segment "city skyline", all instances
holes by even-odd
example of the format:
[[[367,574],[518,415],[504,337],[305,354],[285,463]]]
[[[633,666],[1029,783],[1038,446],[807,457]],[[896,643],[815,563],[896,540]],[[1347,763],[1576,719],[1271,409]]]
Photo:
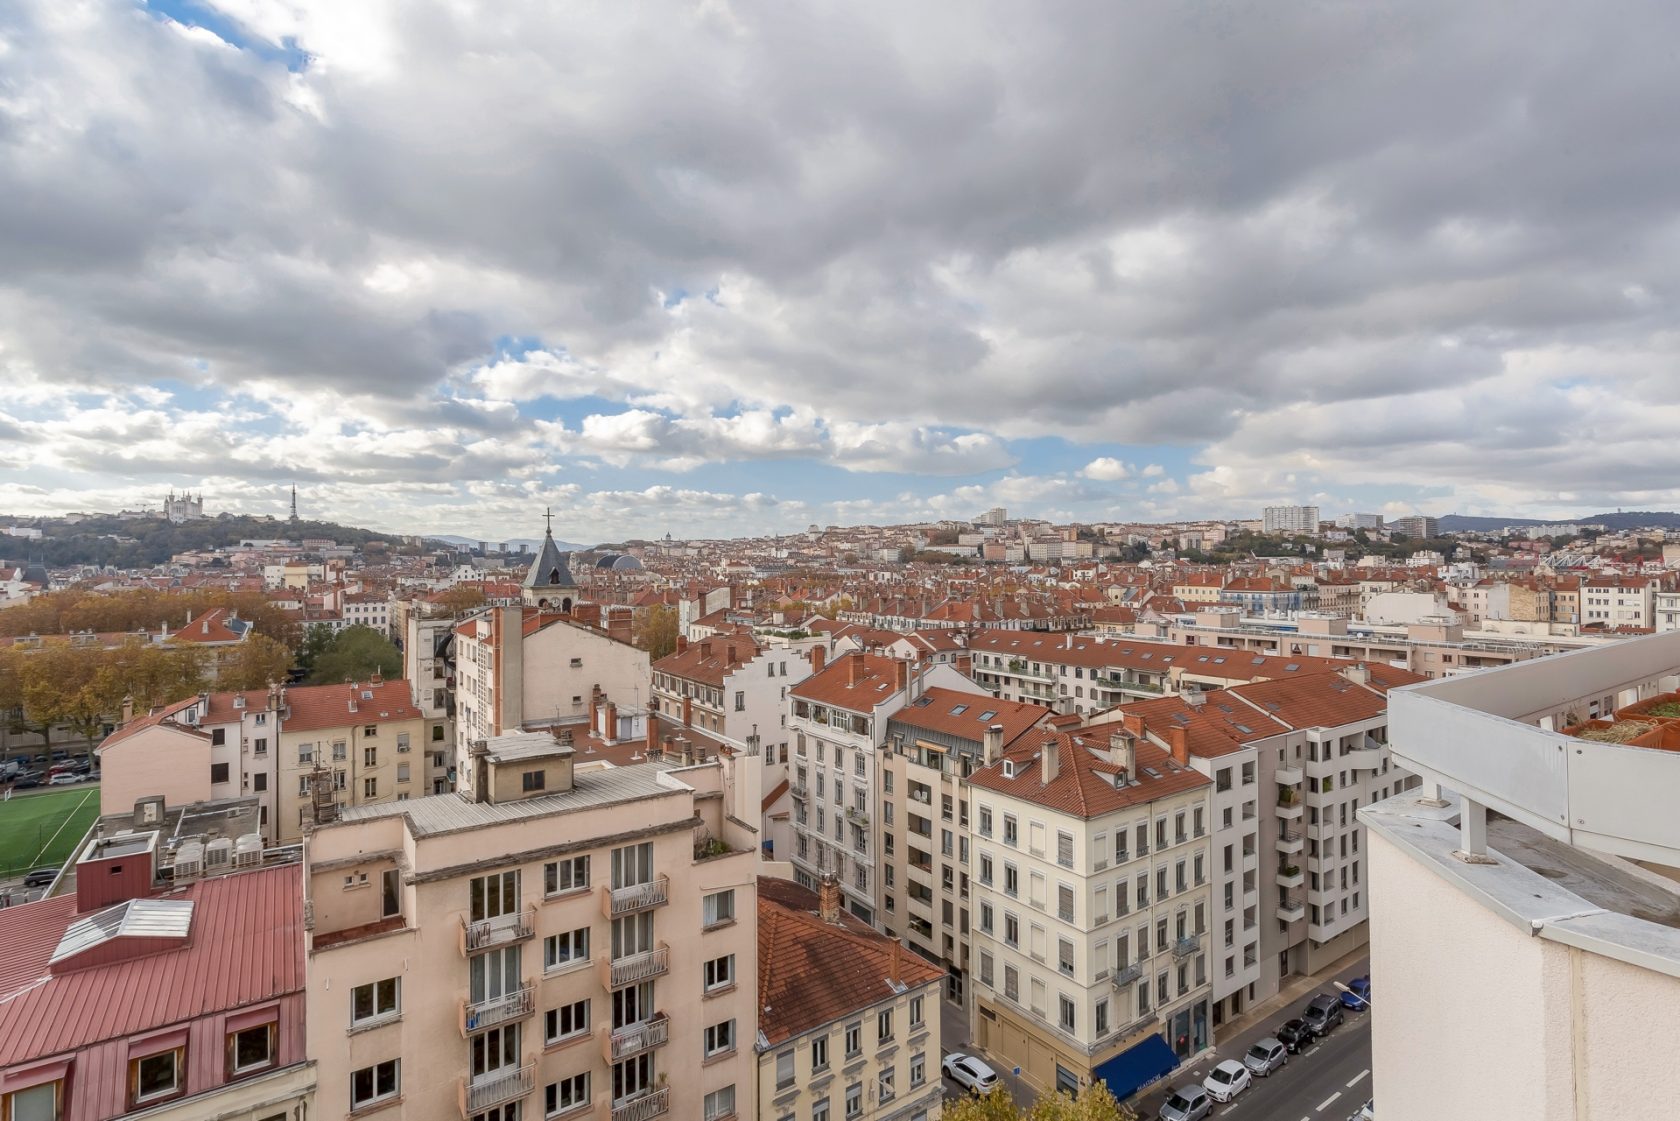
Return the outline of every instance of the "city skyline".
[[[1508,52],[1509,11],[1439,5],[1373,12],[1103,12],[1026,25],[1001,6],[945,13],[861,5],[836,14],[706,3],[680,16],[499,5],[494,20],[451,6],[292,4],[282,10],[220,0],[22,4],[0,17],[17,90],[0,133],[0,180],[14,204],[1,222],[0,465],[14,514],[134,507],[187,487],[217,508],[284,517],[296,482],[311,516],[410,532],[531,537],[532,511],[553,503],[570,539],[739,534],[970,516],[996,504],[1059,522],[1254,517],[1263,506],[1570,519],[1601,509],[1680,507],[1671,376],[1674,201],[1664,189],[1672,150],[1607,121],[1664,121],[1677,79],[1661,50],[1670,27],[1632,36],[1579,10],[1531,28],[1533,51]]]

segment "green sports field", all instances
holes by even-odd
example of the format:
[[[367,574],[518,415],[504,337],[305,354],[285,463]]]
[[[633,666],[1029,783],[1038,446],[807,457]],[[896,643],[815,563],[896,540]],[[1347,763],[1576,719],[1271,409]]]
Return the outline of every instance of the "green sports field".
[[[66,789],[16,793],[10,800],[0,802],[0,880],[20,875],[34,868],[60,865],[69,858],[100,812],[98,786],[77,785]]]

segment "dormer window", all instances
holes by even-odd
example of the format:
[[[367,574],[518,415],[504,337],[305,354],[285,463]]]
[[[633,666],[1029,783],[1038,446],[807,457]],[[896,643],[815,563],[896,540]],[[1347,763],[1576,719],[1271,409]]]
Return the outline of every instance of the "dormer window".
[[[1014,778],[1016,774],[1015,763],[1011,760],[1005,760],[1002,765],[1002,771],[1005,778]]]

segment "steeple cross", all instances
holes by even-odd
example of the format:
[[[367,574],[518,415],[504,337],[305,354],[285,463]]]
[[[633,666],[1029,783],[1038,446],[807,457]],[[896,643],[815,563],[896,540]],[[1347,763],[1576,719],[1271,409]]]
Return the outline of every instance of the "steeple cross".
[[[545,508],[546,532],[546,536],[552,536],[552,519],[553,517],[551,508]]]

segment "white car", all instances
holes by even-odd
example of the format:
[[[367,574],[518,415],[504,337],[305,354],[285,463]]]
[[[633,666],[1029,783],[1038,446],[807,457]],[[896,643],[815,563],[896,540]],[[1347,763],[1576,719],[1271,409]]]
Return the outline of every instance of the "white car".
[[[67,785],[78,784],[86,781],[86,776],[70,772],[62,772],[52,776],[49,780],[49,785]]]
[[[986,1063],[977,1057],[958,1052],[947,1055],[942,1062],[942,1069],[945,1075],[967,1089],[982,1095],[989,1093],[998,1083],[998,1074]]]
[[[1203,1082],[1203,1087],[1209,1096],[1222,1103],[1227,1103],[1251,1085],[1251,1074],[1241,1062],[1226,1059],[1213,1068]]]

